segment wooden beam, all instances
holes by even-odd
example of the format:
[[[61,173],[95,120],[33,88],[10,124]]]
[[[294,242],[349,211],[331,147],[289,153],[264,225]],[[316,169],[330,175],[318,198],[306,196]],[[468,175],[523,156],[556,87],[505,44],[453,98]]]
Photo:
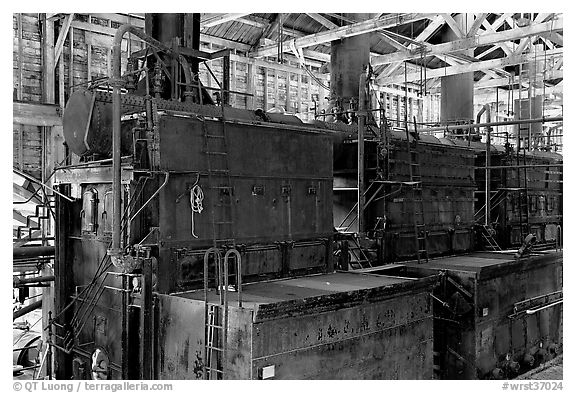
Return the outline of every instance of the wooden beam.
[[[211,18],[205,20],[200,23],[201,28],[208,27],[213,27],[227,22],[232,21],[247,15],[250,15],[250,13],[229,13],[227,14],[220,14]]]
[[[22,87],[23,79],[23,33],[22,18],[22,14],[18,12],[17,16],[18,30],[18,76],[17,99],[22,101],[23,93],[23,85]]]
[[[372,19],[318,33],[305,36],[294,40],[295,47],[303,48],[328,42],[339,39],[358,35],[417,21],[426,18],[431,14],[412,13],[410,14],[394,14],[386,15],[378,19]],[[254,52],[253,57],[261,57],[274,55],[277,50],[277,45],[271,45],[261,48]],[[283,45],[284,51],[289,51],[290,45]]]
[[[338,26],[318,13],[307,13],[307,15],[329,29],[333,29],[338,27]]]
[[[49,20],[44,16],[42,26],[42,41],[43,49],[42,53],[43,67],[42,77],[43,75],[42,93],[44,102],[52,104],[55,102],[55,78],[54,71],[55,67],[54,44],[54,24],[53,20]]]
[[[467,34],[467,37],[470,37],[475,36],[482,24],[486,19],[488,15],[488,13],[481,13],[477,15],[476,14],[476,18],[473,23]]]
[[[61,109],[56,105],[50,105],[38,103],[24,102],[13,102],[13,122],[19,124],[37,126],[44,126],[49,127],[57,125],[62,125],[62,119],[59,110]]]
[[[204,43],[222,46],[227,48],[234,49],[244,52],[248,52],[251,48],[250,45],[230,40],[214,36],[206,35],[208,34],[201,33],[200,38],[200,42]]]
[[[397,41],[391,37],[384,31],[385,32],[378,32],[378,36],[384,41],[391,46],[399,50],[400,51],[406,51],[410,50],[404,45]]]
[[[69,32],[69,38],[70,54],[68,67],[69,69],[69,91],[70,95],[73,91],[74,79],[73,64],[74,66],[74,28],[70,27]]]
[[[445,13],[441,14],[444,19],[449,26],[459,38],[464,38],[465,36],[464,32],[461,30],[460,26],[456,22],[451,15],[452,14]]]
[[[442,55],[453,52],[470,49],[480,46],[484,46],[488,45],[537,35],[542,33],[554,31],[561,31],[563,28],[563,17],[559,19],[526,27],[489,34],[486,34],[453,41],[446,43],[434,45],[428,45],[424,54],[425,56],[436,55]],[[419,59],[421,56],[420,50],[414,50],[408,53],[396,52],[391,54],[378,56],[371,59],[372,66],[397,62],[402,61]]]
[[[268,23],[264,22],[262,22],[247,18],[243,17],[241,17],[235,20],[238,22],[240,22],[244,24],[263,29],[267,27],[268,25]]]
[[[55,48],[55,54],[54,67],[58,61],[63,50],[63,47],[70,27],[74,17],[74,13],[70,13],[65,18],[58,37]]]
[[[491,79],[483,81],[479,81],[474,84],[475,89],[479,89],[494,88],[502,86],[508,86],[511,81],[512,85],[519,83],[518,77],[514,77],[513,79],[509,78],[501,78]],[[561,78],[563,77],[563,73],[558,71],[548,71],[544,73],[544,81]]]
[[[514,54],[521,54],[528,45],[528,44],[533,42],[537,37],[526,37],[521,41],[519,45],[514,52]],[[541,23],[545,20],[554,15],[553,13],[539,13],[536,17],[532,23]],[[533,24],[530,25],[533,26]],[[552,30],[549,31],[552,32]]]
[[[145,23],[145,18],[140,16],[132,15],[128,14],[112,13],[92,13],[89,15],[102,19],[107,19],[114,22],[122,24],[130,24],[137,27],[144,29]]]
[[[521,64],[525,63],[529,61],[534,61],[535,56],[532,54],[527,54],[525,55],[518,55],[502,58],[461,65],[435,69],[427,71],[426,78],[429,79],[445,76],[455,75],[468,72],[481,71],[487,69],[500,68],[505,66]],[[399,76],[387,78],[382,78],[382,83],[388,84],[404,82],[404,75],[399,75]],[[405,77],[408,82],[420,79],[420,72],[414,72],[409,74]],[[550,56],[562,53],[562,48],[557,49],[548,51],[546,52]],[[538,59],[543,58],[543,54],[535,57]]]

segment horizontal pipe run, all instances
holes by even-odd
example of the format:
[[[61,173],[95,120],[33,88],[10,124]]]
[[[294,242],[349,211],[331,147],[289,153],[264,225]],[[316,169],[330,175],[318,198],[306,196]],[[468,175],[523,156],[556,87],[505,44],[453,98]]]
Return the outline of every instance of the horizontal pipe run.
[[[553,306],[563,303],[563,300],[559,300],[559,301],[554,302],[536,309],[534,309],[526,310],[526,314],[530,315]]]
[[[55,255],[55,246],[33,246],[31,247],[13,247],[13,258],[16,259],[28,258],[44,256],[51,256]]]
[[[51,282],[55,280],[55,276],[53,275],[49,275],[47,276],[43,276],[28,278],[21,278],[17,276],[13,276],[13,285],[16,286],[22,285],[26,284],[37,283]]]
[[[563,116],[558,117],[547,117],[535,119],[524,119],[509,121],[501,121],[486,123],[468,124],[462,125],[440,126],[427,128],[423,128],[420,132],[441,131],[457,130],[459,129],[476,128],[500,126],[512,125],[540,123],[563,121]]]
[[[14,320],[22,316],[27,314],[32,311],[33,311],[42,307],[42,299],[25,306],[19,310],[18,310],[13,313],[13,320]]]

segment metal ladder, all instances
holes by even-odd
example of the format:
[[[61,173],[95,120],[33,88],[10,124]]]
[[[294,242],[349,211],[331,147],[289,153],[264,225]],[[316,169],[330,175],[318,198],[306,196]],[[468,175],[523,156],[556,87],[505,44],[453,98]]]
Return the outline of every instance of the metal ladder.
[[[413,206],[413,227],[415,239],[415,244],[418,263],[423,263],[422,260],[429,261],[428,245],[427,232],[425,222],[424,205],[422,191],[422,180],[420,170],[420,162],[418,148],[418,135],[416,129],[416,123],[414,123],[415,129],[413,147],[410,141],[410,134],[406,125],[406,132],[409,161],[410,189],[410,195]]]
[[[223,258],[218,248],[212,247],[205,252],[204,257],[204,292],[205,314],[205,332],[204,379],[224,379],[227,359],[227,347],[229,304],[228,294],[229,290],[229,258],[233,257],[233,262],[236,262],[236,280],[235,284],[238,297],[238,306],[242,308],[242,280],[241,257],[239,252],[235,249],[228,250]],[[209,260],[212,253],[214,256],[215,268],[216,272],[215,279],[215,285],[218,296],[218,304],[210,303],[208,297],[209,289]]]
[[[222,127],[214,127],[211,134],[208,132],[204,118],[201,118],[204,138],[204,152],[207,158],[208,180],[208,185],[213,202],[211,211],[212,215],[212,224],[213,246],[218,247],[227,245],[235,247],[235,236],[233,216],[233,188],[231,184],[227,147],[225,122],[224,115],[224,108],[222,108]],[[220,165],[217,165],[218,159]]]

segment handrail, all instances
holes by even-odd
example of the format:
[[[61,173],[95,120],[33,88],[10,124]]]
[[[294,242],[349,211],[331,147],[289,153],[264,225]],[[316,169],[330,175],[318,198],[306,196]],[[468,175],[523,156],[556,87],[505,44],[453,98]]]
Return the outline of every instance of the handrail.
[[[71,202],[74,202],[74,200],[56,190],[31,176],[15,168],[13,168],[13,172],[45,188],[49,189],[58,195]]]

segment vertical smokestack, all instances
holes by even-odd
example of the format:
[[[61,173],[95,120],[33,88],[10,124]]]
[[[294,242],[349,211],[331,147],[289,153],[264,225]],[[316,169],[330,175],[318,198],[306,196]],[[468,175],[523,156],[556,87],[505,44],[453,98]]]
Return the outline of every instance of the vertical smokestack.
[[[198,50],[200,46],[200,13],[187,14],[181,13],[147,13],[145,16],[145,33],[168,46],[172,46],[175,41],[178,45]],[[164,81],[161,96],[167,99],[172,97],[170,83]],[[190,63],[190,70],[193,75],[197,77],[199,69],[199,62],[193,59]],[[175,97],[184,97],[185,88],[181,86]],[[212,102],[208,95],[203,102],[207,103]]]
[[[474,83],[473,72],[465,73],[441,78],[441,121],[444,122],[458,120],[473,120],[474,116],[474,107],[473,103],[474,95]],[[462,32],[467,33],[473,22],[473,14],[457,14],[454,19]],[[449,42],[460,38],[456,34],[450,27],[443,36],[443,42]],[[473,55],[473,50],[459,52],[462,54]]]
[[[344,110],[348,109],[350,101],[358,102],[358,97],[360,76],[364,68],[369,64],[370,58],[370,33],[369,33],[342,39],[331,42],[331,73],[330,77],[331,97],[331,108],[336,105],[337,100],[340,100],[340,104]],[[371,14],[344,14],[345,17],[355,20],[363,20],[369,18]]]

